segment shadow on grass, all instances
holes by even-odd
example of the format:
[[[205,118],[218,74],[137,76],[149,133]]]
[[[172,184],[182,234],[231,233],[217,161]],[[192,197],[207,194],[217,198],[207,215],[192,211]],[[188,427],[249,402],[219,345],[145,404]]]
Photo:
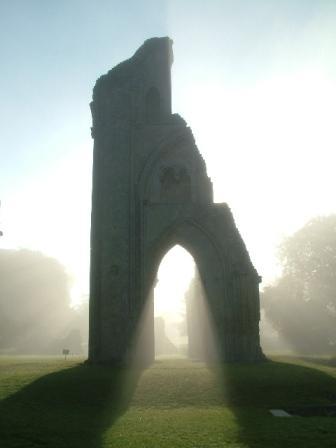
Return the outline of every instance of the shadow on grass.
[[[225,365],[219,368],[225,402],[229,405],[239,426],[239,439],[245,448],[259,448],[269,446],[276,448],[293,447],[335,447],[336,433],[336,418],[314,417],[304,418],[300,417],[280,418],[273,417],[270,413],[269,409],[281,409],[299,406],[322,405],[329,405],[335,401],[336,391],[336,378],[316,369],[284,362],[268,361],[258,364]]]
[[[140,410],[141,421],[133,416],[123,426],[124,436],[117,441],[118,446],[137,446],[199,446],[203,448],[222,446],[226,439],[235,446],[247,448],[324,447],[335,448],[336,432],[336,419],[331,417],[311,417],[275,418],[270,415],[269,409],[331,403],[330,397],[336,393],[336,378],[318,369],[287,362],[270,361],[258,364],[230,364],[210,367],[210,371],[201,364],[184,361],[156,363],[142,375],[136,394],[134,394],[141,372],[129,369],[85,365],[64,369],[41,377],[0,402],[0,448],[35,448],[39,447],[62,448],[98,448],[102,446],[105,433],[127,409],[132,398],[132,406]],[[221,408],[229,407],[234,418],[226,414],[220,419]],[[113,447],[115,442],[113,434],[108,441]]]
[[[124,413],[128,406],[141,372],[123,369],[104,366],[80,365],[43,376],[0,402],[0,448],[24,447],[77,448],[100,448],[103,432],[109,427]]]

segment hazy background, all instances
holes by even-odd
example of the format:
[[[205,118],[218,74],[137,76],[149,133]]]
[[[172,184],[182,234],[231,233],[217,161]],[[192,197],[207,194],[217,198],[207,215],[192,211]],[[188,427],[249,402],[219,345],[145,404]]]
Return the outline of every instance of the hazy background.
[[[4,249],[27,248],[58,259],[72,280],[70,296],[73,306],[88,298],[88,290],[92,144],[90,133],[91,120],[89,106],[93,86],[97,77],[131,55],[148,37],[169,35],[173,40],[175,60],[172,71],[173,111],[182,115],[191,127],[213,182],[216,202],[228,202],[257,270],[263,277],[262,287],[273,281],[281,272],[276,260],[276,249],[282,238],[294,232],[312,217],[336,212],[334,176],[336,85],[336,5],[334,1],[297,0],[173,1],[82,1],[1,0],[0,5],[0,52],[1,56],[0,87],[1,104],[0,115],[1,136],[0,153],[0,221],[4,235],[0,240],[0,247]],[[160,269],[156,297],[157,314],[176,313],[193,269],[192,263],[182,250],[176,249],[174,257],[170,254]]]

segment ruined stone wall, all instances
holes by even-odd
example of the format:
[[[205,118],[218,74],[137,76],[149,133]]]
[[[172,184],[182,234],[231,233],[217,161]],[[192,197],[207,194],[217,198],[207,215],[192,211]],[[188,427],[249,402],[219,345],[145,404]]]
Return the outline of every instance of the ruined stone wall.
[[[147,40],[132,58],[120,64],[96,81],[91,106],[93,121],[92,132],[94,144],[91,245],[90,338],[90,360],[94,362],[102,361],[119,362],[130,358],[136,338],[143,340],[143,358],[150,361],[154,355],[154,331],[153,316],[149,316],[146,330],[139,336],[136,331],[145,306],[152,311],[153,288],[159,263],[166,252],[175,244],[181,244],[193,255],[197,263],[210,309],[213,315],[220,349],[220,357],[225,360],[255,360],[261,357],[258,328],[259,314],[258,275],[253,267],[244,244],[235,225],[231,212],[226,204],[213,204],[212,183],[207,175],[205,163],[197,148],[191,131],[181,117],[171,113],[171,92],[170,69],[172,61],[172,43],[167,37]]]

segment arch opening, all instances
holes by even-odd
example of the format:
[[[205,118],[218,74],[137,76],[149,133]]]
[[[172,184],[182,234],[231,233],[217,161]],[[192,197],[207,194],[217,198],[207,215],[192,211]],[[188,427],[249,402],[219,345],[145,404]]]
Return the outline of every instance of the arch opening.
[[[210,309],[204,287],[198,269],[196,260],[187,249],[177,243],[166,251],[157,268],[156,278],[152,289],[152,293],[148,299],[147,312],[152,313],[153,318],[148,317],[145,321],[154,327],[153,341],[154,355],[156,359],[168,357],[179,358],[190,358],[194,360],[208,360],[216,354],[215,340]]]
[[[155,358],[170,356],[188,356],[188,351],[189,341],[187,325],[186,294],[195,275],[196,264],[191,254],[180,245],[175,245],[164,255],[158,268],[155,288],[154,289],[154,322]]]

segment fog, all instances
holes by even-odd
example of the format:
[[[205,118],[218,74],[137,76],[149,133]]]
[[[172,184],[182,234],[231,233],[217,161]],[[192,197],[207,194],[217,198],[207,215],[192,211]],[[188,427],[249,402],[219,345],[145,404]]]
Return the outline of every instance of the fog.
[[[261,310],[260,335],[262,348],[266,354],[277,354],[282,353],[308,355],[336,355],[336,284],[335,280],[336,264],[336,215],[314,217],[296,232],[282,240],[278,250],[278,255],[281,273],[272,283],[261,289]],[[155,313],[161,318],[160,329],[162,338],[164,321],[165,327],[165,335],[175,346],[177,352],[182,352],[181,348],[188,344],[183,353],[193,356],[193,344],[199,345],[203,341],[197,341],[200,337],[204,320],[208,320],[207,326],[211,327],[211,316],[206,305],[207,299],[193,258],[182,247],[176,246],[162,260],[158,273],[158,283],[155,290]],[[196,299],[201,300],[196,313],[191,310],[190,303]],[[188,273],[188,276],[176,268],[178,257]],[[200,310],[204,318],[202,324],[196,314]],[[175,294],[171,295],[172,288],[171,283],[175,286]],[[172,351],[172,347],[167,346],[168,351]],[[192,333],[192,339],[186,337]]]
[[[55,2],[2,2],[0,6],[0,43],[4,68],[0,73],[1,110],[0,197],[2,204],[0,219],[1,278],[0,305],[0,340],[2,352],[58,352],[71,332],[79,342],[73,351],[86,350],[87,336],[87,302],[89,287],[89,245],[92,155],[90,104],[94,82],[102,74],[131,55],[148,37],[168,35],[174,40],[174,63],[172,71],[173,111],[182,115],[191,127],[213,183],[216,202],[228,202],[254,264],[262,278],[262,342],[267,351],[304,351],[304,332],[298,337],[287,324],[291,317],[304,309],[311,334],[317,334],[311,321],[313,316],[321,316],[316,327],[329,330],[327,348],[323,336],[315,336],[320,342],[315,351],[332,351],[334,338],[332,331],[334,302],[324,289],[321,298],[324,307],[316,306],[318,285],[311,282],[309,286],[314,293],[293,305],[291,284],[297,289],[301,279],[285,272],[285,267],[277,256],[277,248],[285,238],[295,234],[312,218],[336,213],[334,172],[336,137],[334,122],[336,98],[335,45],[336,29],[336,2],[268,1],[248,2],[241,0],[203,3],[199,1],[124,2],[116,7],[114,2],[103,0],[98,6],[91,1]],[[178,330],[185,320],[185,297],[194,269],[183,251],[178,250],[167,268],[160,268],[155,295],[155,316],[163,318],[167,337],[176,346],[186,345],[186,336]],[[31,275],[33,265],[46,267]],[[307,301],[314,306],[301,308]],[[284,316],[281,325],[277,317]]]
[[[195,359],[205,359],[211,352],[215,352],[214,329],[211,323],[212,319],[206,296],[195,260],[187,250],[177,244],[163,258],[158,269],[157,282],[154,293],[155,337],[155,356],[174,355],[186,356]],[[183,265],[183,270],[176,269],[176,265]]]
[[[336,214],[312,219],[296,232],[282,241],[279,250],[279,261],[282,266],[282,274],[271,284],[261,291],[261,317],[260,328],[261,344],[265,353],[284,353],[334,355],[336,350],[336,285],[335,281],[336,261]],[[56,260],[41,253],[28,250],[2,250],[0,252],[0,354],[48,354],[59,355],[65,347],[73,354],[86,355],[88,335],[88,304],[87,300],[76,306],[71,305],[71,278],[62,265]],[[147,301],[136,335],[139,350],[155,335],[155,356],[188,356],[194,359],[204,359],[204,352],[216,351],[216,342],[206,295],[194,259],[185,249],[177,245],[167,253],[161,261],[157,274],[157,280]],[[184,269],[176,269],[182,262]]]
[[[163,319],[164,323],[166,336],[178,349],[182,349],[188,345],[186,325],[186,306],[185,295],[189,287],[191,281],[195,275],[195,263],[193,258],[183,247],[176,245],[163,257],[158,270],[157,279],[157,284],[154,291],[154,317]],[[176,265],[182,265],[184,270],[176,269]]]
[[[87,349],[88,322],[87,318],[88,310],[87,303],[84,303],[75,310],[70,305],[70,295],[71,281],[63,266],[56,260],[46,256],[41,253],[27,250],[0,250],[0,354],[29,354],[60,355],[63,349],[69,349],[71,354],[86,355]]]
[[[0,171],[1,217],[4,235],[0,240],[1,247],[11,249],[23,247],[40,251],[59,260],[71,274],[73,281],[71,297],[74,304],[88,294],[91,167],[92,159],[91,120],[89,106],[93,86],[97,78],[119,62],[130,57],[147,37],[169,35],[174,41],[174,62],[172,70],[173,111],[182,115],[192,129],[214,185],[215,200],[229,203],[256,268],[263,278],[263,286],[273,281],[280,272],[275,250],[284,235],[290,235],[312,217],[335,212],[333,172],[335,139],[333,119],[336,90],[334,59],[335,25],[335,2],[312,2],[274,1],[246,2],[241,0],[204,3],[196,1],[164,1],[159,8],[147,0],[131,7],[127,1],[118,6],[118,15],[113,2],[103,0],[98,9],[93,3],[62,0],[54,4],[1,3],[1,40],[4,69],[0,74],[2,139]]]
[[[262,337],[265,347],[269,350],[290,350],[298,353],[323,355],[336,353],[336,281],[335,277],[336,267],[336,215],[317,217],[306,223],[303,227],[283,241],[280,247],[279,256],[283,267],[282,274],[275,282],[264,289],[261,295],[261,303],[264,313],[262,328],[263,332]]]

